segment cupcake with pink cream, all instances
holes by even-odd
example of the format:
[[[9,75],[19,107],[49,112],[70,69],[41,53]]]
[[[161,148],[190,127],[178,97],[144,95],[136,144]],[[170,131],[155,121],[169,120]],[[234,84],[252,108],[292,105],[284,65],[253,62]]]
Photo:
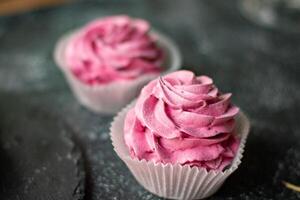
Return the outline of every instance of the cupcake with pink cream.
[[[64,36],[57,44],[55,51],[55,60],[64,73],[69,83],[71,88],[81,104],[94,111],[108,113],[114,113],[120,109],[136,96],[142,86],[152,79],[156,77],[161,73],[177,69],[180,64],[181,60],[179,52],[174,43],[163,35],[152,30],[148,22],[141,19],[134,19],[127,16],[112,16],[93,21],[82,28]]]
[[[241,160],[243,149],[249,129],[249,122],[247,118],[238,108],[230,102],[231,94],[221,92],[213,83],[212,79],[206,76],[196,76],[190,71],[181,70],[167,75],[152,81],[142,89],[137,101],[119,113],[112,124],[111,131],[111,136],[114,148],[118,155],[127,165],[139,183],[151,192],[165,198],[184,199],[196,199],[208,197],[214,193],[231,173],[236,170]]]

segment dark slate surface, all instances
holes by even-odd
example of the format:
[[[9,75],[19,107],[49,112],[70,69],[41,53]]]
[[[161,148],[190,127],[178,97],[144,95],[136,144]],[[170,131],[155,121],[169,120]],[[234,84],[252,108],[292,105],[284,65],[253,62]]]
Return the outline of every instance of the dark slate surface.
[[[151,1],[86,1],[51,9],[0,19],[0,83],[1,107],[6,109],[5,115],[1,114],[3,120],[16,120],[23,126],[12,130],[24,129],[28,133],[36,127],[46,137],[58,128],[60,123],[69,126],[77,141],[77,144],[82,150],[86,175],[85,199],[130,199],[134,200],[158,198],[144,190],[134,179],[126,167],[114,153],[108,136],[109,128],[112,117],[92,113],[80,106],[72,95],[60,71],[56,68],[52,58],[52,51],[56,40],[64,33],[87,22],[92,19],[106,15],[125,13],[147,19],[158,29],[166,33],[178,43],[184,58],[184,68],[193,70],[199,74],[207,74],[213,78],[220,89],[233,92],[233,100],[250,116],[252,128],[242,165],[228,180],[219,192],[210,199],[299,199],[300,195],[285,188],[282,184],[282,179],[300,185],[300,125],[299,121],[300,107],[300,37],[296,34],[283,33],[258,27],[242,17],[236,9],[234,1],[161,1],[153,0]],[[26,118],[32,114],[30,109],[23,109],[24,105],[38,110],[40,114],[34,116],[35,123]],[[53,193],[58,196],[70,192],[70,185],[65,185]],[[60,175],[71,182],[70,172],[66,174],[62,171]],[[10,127],[1,125],[1,133],[5,134]],[[33,141],[40,136],[29,134]],[[47,193],[53,192],[53,187],[47,187]],[[53,173],[47,173],[44,178],[52,177]],[[19,183],[20,179],[13,179],[12,183]],[[12,109],[8,114],[7,105]],[[4,157],[0,163],[7,162]],[[10,190],[14,190],[12,184]]]
[[[0,199],[28,199],[32,200],[39,199],[61,199],[63,200],[74,199],[78,200],[83,199],[84,193],[85,174],[79,146],[75,145],[72,133],[72,129],[65,124],[59,117],[54,115],[51,111],[43,107],[50,102],[44,101],[40,98],[26,94],[14,94],[2,92],[0,96],[0,157],[1,161],[0,168]]]

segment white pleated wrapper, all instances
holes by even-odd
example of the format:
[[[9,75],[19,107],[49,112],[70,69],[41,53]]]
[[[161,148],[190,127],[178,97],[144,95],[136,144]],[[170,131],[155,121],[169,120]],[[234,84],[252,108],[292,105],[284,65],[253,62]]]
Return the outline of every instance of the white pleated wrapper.
[[[142,87],[146,84],[151,80],[157,77],[159,75],[147,74],[143,75],[133,80],[123,81],[117,81],[107,84],[92,86],[86,84],[81,81],[71,72],[70,67],[66,65],[64,53],[69,40],[78,32],[74,31],[63,36],[57,43],[54,52],[54,58],[56,63],[63,72],[75,96],[82,105],[86,107],[95,112],[113,114],[117,112],[126,105],[138,95]],[[172,40],[160,33],[156,31],[151,31],[150,34],[157,40],[157,44],[162,48],[166,56],[165,61],[163,65],[164,69],[162,74],[169,73],[175,71],[179,69],[182,61],[180,52],[176,45]]]
[[[221,187],[223,183],[238,167],[241,162],[241,159],[243,155],[246,139],[249,132],[250,126],[248,118],[240,111],[236,119],[236,132],[241,140],[239,148],[235,157],[231,165],[224,171],[207,171],[206,169],[197,167],[192,167],[185,165],[183,166],[179,164],[169,164],[155,163],[151,161],[132,159],[124,140],[124,134],[123,130],[124,126],[124,121],[127,111],[136,103],[133,102],[119,113],[114,119],[111,125],[110,135],[114,149],[117,154],[126,164],[138,182],[146,189],[152,193],[164,198],[177,199],[202,199],[210,196],[216,192]]]

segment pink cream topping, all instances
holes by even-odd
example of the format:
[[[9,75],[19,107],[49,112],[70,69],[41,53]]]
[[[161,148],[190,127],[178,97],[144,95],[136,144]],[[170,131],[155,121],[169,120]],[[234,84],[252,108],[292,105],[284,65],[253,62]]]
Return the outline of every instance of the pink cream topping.
[[[144,87],[135,105],[127,114],[124,127],[124,136],[126,144],[130,151],[131,157],[159,162],[203,167],[209,170],[222,170],[231,163],[237,151],[239,144],[239,140],[235,135],[234,131],[235,123],[235,116],[239,113],[239,108],[230,103],[231,94],[221,94],[213,83],[212,79],[206,76],[200,76],[196,77],[193,72],[182,70],[170,74],[155,80],[154,80]]]
[[[163,62],[163,54],[162,49],[157,46],[156,42],[156,38],[149,34],[150,26],[146,21],[139,19],[133,19],[127,16],[112,16],[96,20],[88,24],[71,37],[67,45],[65,53],[66,63],[76,77],[83,82],[90,85],[104,84],[118,80],[131,80],[147,73],[153,73],[158,74],[161,70],[161,66]]]

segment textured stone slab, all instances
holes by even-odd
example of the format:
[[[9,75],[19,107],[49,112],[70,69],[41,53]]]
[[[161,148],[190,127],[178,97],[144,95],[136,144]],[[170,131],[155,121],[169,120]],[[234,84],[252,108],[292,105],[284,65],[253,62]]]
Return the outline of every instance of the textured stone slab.
[[[256,26],[241,16],[233,0],[223,1],[165,1],[98,1],[79,2],[61,7],[0,19],[0,84],[1,108],[6,110],[6,115],[1,114],[1,132],[26,130],[35,140],[39,139],[37,132],[47,129],[46,133],[66,130],[60,125],[71,127],[85,158],[86,186],[86,199],[122,199],[141,200],[160,199],[141,188],[126,167],[113,151],[108,134],[112,116],[94,114],[81,107],[72,95],[61,73],[54,64],[52,57],[54,43],[63,33],[82,25],[92,19],[106,15],[123,13],[147,19],[159,30],[167,34],[177,42],[183,54],[185,69],[191,69],[197,73],[211,76],[222,91],[233,93],[233,100],[249,115],[252,125],[242,165],[224,185],[211,199],[298,199],[300,195],[285,188],[280,181],[285,180],[299,185],[300,127],[299,123],[300,105],[300,69],[300,40],[299,36],[271,30]],[[18,107],[12,106],[10,99],[14,99],[16,106],[18,101],[29,101],[30,106],[20,115]],[[61,185],[58,195],[69,194],[74,185]],[[66,173],[49,173],[45,178],[51,176],[72,176],[71,181],[76,177],[71,170]],[[24,127],[10,127],[8,119],[19,121]],[[34,120],[26,120],[34,113],[31,109],[38,110]],[[44,191],[52,194],[54,186]],[[15,176],[23,169],[17,166]],[[11,97],[2,100],[2,95]],[[27,108],[27,103],[21,104]],[[58,143],[63,146],[64,142]]]
[[[0,158],[1,162],[0,167],[0,199],[61,199],[83,199],[84,191],[84,174],[83,163],[79,149],[76,147],[72,137],[72,130],[49,111],[45,109],[46,105],[36,104],[33,98],[25,94],[11,95],[4,95],[3,92],[0,96],[0,131]]]

